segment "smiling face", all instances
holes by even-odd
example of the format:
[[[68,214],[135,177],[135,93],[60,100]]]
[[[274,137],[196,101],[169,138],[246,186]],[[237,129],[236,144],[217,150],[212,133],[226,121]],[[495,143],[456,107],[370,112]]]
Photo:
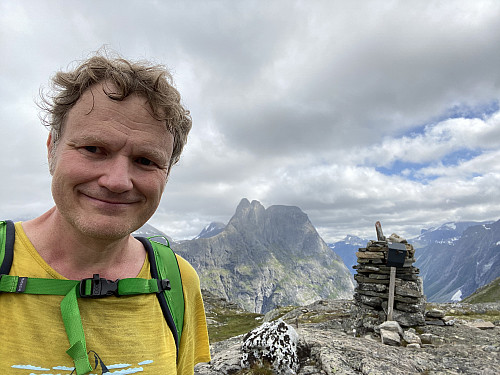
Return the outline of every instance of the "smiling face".
[[[169,163],[173,147],[173,136],[167,129],[164,121],[160,121],[151,116],[149,108],[143,97],[133,95],[122,101],[114,101],[107,97],[103,90],[102,84],[96,84],[83,93],[81,97],[68,114],[61,137],[55,149],[49,136],[48,145],[50,162],[53,166],[52,193],[58,211],[69,227],[86,236],[103,239],[121,239],[142,226],[153,214],[158,206],[167,180]]]

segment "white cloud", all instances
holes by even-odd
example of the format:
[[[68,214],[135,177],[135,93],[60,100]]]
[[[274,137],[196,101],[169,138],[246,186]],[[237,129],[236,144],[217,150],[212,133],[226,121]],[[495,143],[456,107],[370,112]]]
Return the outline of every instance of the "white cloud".
[[[445,120],[438,123],[425,126],[422,133],[414,133],[400,137],[389,135],[379,144],[374,144],[367,150],[360,150],[358,154],[363,155],[362,162],[375,165],[388,167],[396,161],[423,164],[437,161],[453,152],[463,150],[487,150],[500,148],[500,125],[498,120],[500,112],[496,112],[485,120],[478,118],[454,118]]]

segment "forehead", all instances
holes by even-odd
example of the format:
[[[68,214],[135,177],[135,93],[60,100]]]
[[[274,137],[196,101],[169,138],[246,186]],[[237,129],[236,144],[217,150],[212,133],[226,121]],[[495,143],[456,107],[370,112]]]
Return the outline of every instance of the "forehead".
[[[147,143],[150,147],[159,148],[165,148],[167,152],[172,152],[173,136],[167,128],[164,120],[159,120],[153,116],[152,111],[145,97],[133,94],[121,101],[114,100],[108,97],[105,92],[112,91],[112,86],[100,83],[92,86],[85,91],[69,112],[64,126],[63,135],[74,136],[78,135],[87,137],[104,138],[116,138],[116,142],[122,140],[137,141],[141,143]]]
[[[122,100],[114,100],[106,94],[114,91],[114,86],[105,82],[101,82],[93,85],[84,91],[81,96],[69,112],[73,117],[78,116],[88,116],[92,117],[101,115],[102,116],[125,117],[131,121],[139,123],[143,122],[156,124],[165,126],[165,122],[154,117],[153,112],[145,97],[137,94],[132,94]]]

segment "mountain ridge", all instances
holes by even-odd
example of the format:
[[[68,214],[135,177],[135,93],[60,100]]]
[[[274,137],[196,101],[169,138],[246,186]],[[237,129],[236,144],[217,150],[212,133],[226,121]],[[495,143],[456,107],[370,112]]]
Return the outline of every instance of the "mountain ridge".
[[[452,233],[441,241],[437,241],[416,249],[416,265],[420,268],[424,283],[424,292],[430,302],[447,302],[458,301],[474,292],[500,275],[500,220],[492,223],[479,222],[464,228],[458,236]]]

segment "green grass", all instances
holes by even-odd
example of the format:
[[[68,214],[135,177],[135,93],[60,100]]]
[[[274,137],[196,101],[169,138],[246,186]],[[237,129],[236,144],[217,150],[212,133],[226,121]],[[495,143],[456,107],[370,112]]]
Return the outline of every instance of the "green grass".
[[[235,336],[246,333],[262,324],[262,319],[256,319],[263,316],[261,314],[222,309],[215,309],[206,316],[209,318],[217,322],[218,325],[209,324],[208,329],[210,342],[215,342],[222,341]]]
[[[500,302],[500,276],[490,283],[486,285],[479,289],[471,295],[465,298],[462,302],[471,303]]]

